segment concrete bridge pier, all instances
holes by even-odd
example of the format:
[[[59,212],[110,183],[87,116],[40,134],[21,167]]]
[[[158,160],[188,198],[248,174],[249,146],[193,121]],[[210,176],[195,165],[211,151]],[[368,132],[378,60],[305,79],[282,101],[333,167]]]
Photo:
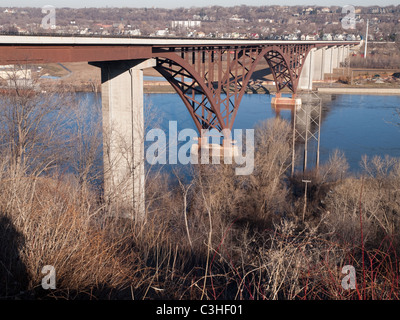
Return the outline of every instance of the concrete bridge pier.
[[[325,80],[325,74],[332,74],[334,69],[341,67],[341,64],[345,62],[348,57],[349,57],[350,51],[348,46],[335,46],[333,47],[324,47],[317,49],[311,49],[306,58],[303,66],[299,80],[298,89],[310,91],[312,88],[313,81],[318,81]]]
[[[301,106],[302,102],[301,98],[296,96],[295,94],[292,94],[292,97],[283,97],[282,98],[281,93],[277,93],[271,100],[271,106],[277,110],[278,109],[292,108],[297,108]]]
[[[97,62],[89,63],[101,68],[102,114],[103,120],[103,148],[104,170],[104,197],[111,204],[113,209],[123,214],[124,217],[132,218],[139,221],[145,219],[144,139],[143,90],[143,69],[155,66],[155,59],[141,59],[137,60]]]
[[[303,90],[312,90],[313,81],[314,77],[314,66],[317,65],[321,64],[321,61],[315,61],[317,57],[320,60],[322,57],[322,55],[316,55],[316,49],[311,49],[306,58],[304,62],[299,80],[298,87],[298,89]]]
[[[339,67],[339,51],[338,47],[333,47],[332,50],[332,70]]]
[[[324,49],[323,62],[324,60],[323,67],[323,73],[324,75],[323,80],[325,80],[325,74],[330,74],[333,72],[332,55],[332,48],[326,48]]]
[[[314,57],[315,62],[313,65],[313,80],[319,81],[324,80],[324,74],[325,54],[325,48],[321,48],[321,49],[315,51],[313,59]]]

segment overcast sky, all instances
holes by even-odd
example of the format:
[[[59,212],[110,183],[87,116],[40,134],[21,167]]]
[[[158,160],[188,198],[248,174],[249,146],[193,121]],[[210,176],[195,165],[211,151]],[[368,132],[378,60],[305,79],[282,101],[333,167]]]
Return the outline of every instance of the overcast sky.
[[[91,7],[134,7],[138,8],[143,7],[173,8],[182,7],[197,7],[213,5],[230,6],[245,4],[250,6],[253,5],[257,6],[264,5],[308,5],[327,6],[336,5],[343,6],[349,4],[356,7],[360,6],[381,5],[379,6],[396,5],[400,4],[398,0],[245,0],[187,0],[183,1],[173,0],[166,0],[162,1],[158,0],[100,0],[72,0],[68,1],[62,0],[1,0],[0,7],[41,7],[45,5],[52,5],[56,7],[70,7],[74,8]]]

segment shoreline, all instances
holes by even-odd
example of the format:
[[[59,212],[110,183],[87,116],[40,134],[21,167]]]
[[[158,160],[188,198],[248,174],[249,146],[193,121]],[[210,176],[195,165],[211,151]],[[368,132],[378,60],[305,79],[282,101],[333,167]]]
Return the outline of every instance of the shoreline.
[[[400,87],[365,86],[361,87],[345,86],[335,86],[329,87],[325,85],[320,86],[317,84],[312,90],[322,94],[352,94],[375,95],[400,95]],[[144,94],[175,94],[176,92],[174,88],[166,81],[144,81],[143,90]],[[101,85],[90,82],[81,83],[79,84],[67,84],[70,90],[76,92],[86,92],[101,93]],[[258,88],[250,87],[246,90],[245,94],[276,94],[276,89],[274,85],[263,83]],[[42,90],[46,91],[47,87],[53,86],[54,82],[52,83],[48,80],[38,82],[41,91]],[[6,91],[11,88],[0,87],[0,91]],[[287,94],[292,93],[288,90],[283,90],[282,93]],[[299,90],[298,94],[308,92],[307,90]]]
[[[400,88],[393,88],[371,87],[364,87],[360,88],[350,87],[319,87],[317,88],[316,88],[318,93],[327,94],[353,94],[376,95],[400,95]]]
[[[328,87],[322,86],[320,87],[316,86],[313,91],[317,91],[317,93],[326,94],[353,94],[376,95],[400,95],[400,87],[390,87],[392,88],[378,86],[374,87],[346,87],[342,86],[338,87]],[[155,93],[153,94],[170,93],[177,93],[168,83],[162,84],[158,83],[154,85],[154,84],[144,82],[144,93],[148,94]],[[275,86],[269,85],[264,85],[262,90],[257,91],[253,91],[250,89],[245,92],[245,94],[275,94],[276,92]],[[291,93],[289,90],[285,90],[281,93]],[[268,89],[268,92],[264,91]],[[300,90],[299,93],[303,93]]]
[[[91,66],[85,63],[66,63],[64,64],[48,64],[42,66],[42,71],[44,75],[57,77],[57,79],[43,79],[39,80],[40,86],[64,85],[72,91],[79,92],[101,92],[101,84],[100,73],[97,67]],[[335,69],[328,80],[329,77],[325,77],[325,81],[314,81],[312,90],[322,94],[363,94],[400,95],[400,88],[399,83],[387,83],[384,85],[378,85],[374,83],[370,83],[357,86],[350,83],[339,83],[340,78],[346,76],[344,69]],[[245,94],[276,94],[276,88],[271,74],[267,72],[268,68],[266,64],[259,67],[252,76],[248,87]],[[177,93],[169,82],[162,78],[158,72],[152,69],[146,69],[144,74],[143,93],[148,94]],[[373,75],[377,73],[384,77],[397,71],[400,72],[400,69],[377,69],[373,68],[369,69],[351,68],[351,78],[359,73],[360,78],[365,78],[366,74]],[[290,94],[290,90],[286,88],[281,93]],[[347,78],[349,75],[350,70],[347,70]],[[307,90],[302,91],[307,93]]]

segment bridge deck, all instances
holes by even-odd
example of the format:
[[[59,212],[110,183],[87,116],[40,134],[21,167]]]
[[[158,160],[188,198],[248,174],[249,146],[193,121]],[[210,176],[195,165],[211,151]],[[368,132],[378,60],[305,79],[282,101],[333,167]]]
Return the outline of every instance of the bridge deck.
[[[158,48],[172,49],[182,47],[192,48],[201,47],[210,47],[214,48],[231,47],[261,47],[278,45],[282,46],[291,45],[297,46],[306,45],[312,45],[316,47],[330,46],[353,45],[360,43],[356,41],[293,41],[259,40],[215,39],[187,39],[165,38],[122,38],[100,37],[38,36],[20,36],[0,35],[0,64],[49,63],[55,62],[110,61],[140,59],[145,59],[152,58],[154,51]]]
[[[146,46],[169,46],[224,46],[228,45],[241,46],[258,46],[282,44],[313,44],[329,46],[336,45],[353,44],[358,44],[360,41],[303,41],[299,40],[295,41],[269,40],[226,39],[192,39],[170,38],[131,38],[93,37],[87,37],[39,36],[12,36],[2,35],[0,38],[0,45],[8,44],[9,45],[123,45]]]

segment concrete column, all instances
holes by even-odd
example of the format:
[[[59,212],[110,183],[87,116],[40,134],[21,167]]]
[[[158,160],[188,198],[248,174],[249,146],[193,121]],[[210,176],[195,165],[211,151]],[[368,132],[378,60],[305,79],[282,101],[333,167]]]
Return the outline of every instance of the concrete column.
[[[331,56],[332,60],[331,60],[332,62],[332,72],[334,68],[337,68],[337,47],[333,47],[331,48],[332,52],[332,58]]]
[[[345,62],[349,57],[350,53],[350,49],[349,45],[345,45],[347,46],[344,46],[343,51],[344,51],[343,62]]]
[[[126,217],[144,220],[145,216],[144,148],[144,126],[143,103],[143,69],[155,66],[155,59],[137,60],[91,63],[101,68],[101,77],[103,129],[104,187],[105,198],[113,204]]]
[[[314,67],[313,67],[315,51],[317,49],[311,49],[306,58],[301,72],[298,85],[298,89],[303,90],[312,90],[312,82],[314,75]]]
[[[317,49],[314,53],[312,66],[313,70],[313,80],[317,80],[316,81],[325,79],[324,78],[323,69],[323,63],[324,55],[323,57],[324,48],[320,48],[322,49]]]
[[[346,58],[349,58],[350,56],[350,45],[347,45],[346,48]]]
[[[325,67],[327,58],[326,57],[326,47],[324,47],[320,49],[321,51],[321,77],[320,75],[321,80],[325,80]]]
[[[344,48],[345,47],[341,46],[339,47],[338,48],[338,67],[341,67],[341,63],[345,62],[344,61]]]
[[[332,48],[327,48],[324,50],[323,63],[323,72],[324,74],[328,74],[332,73]]]

